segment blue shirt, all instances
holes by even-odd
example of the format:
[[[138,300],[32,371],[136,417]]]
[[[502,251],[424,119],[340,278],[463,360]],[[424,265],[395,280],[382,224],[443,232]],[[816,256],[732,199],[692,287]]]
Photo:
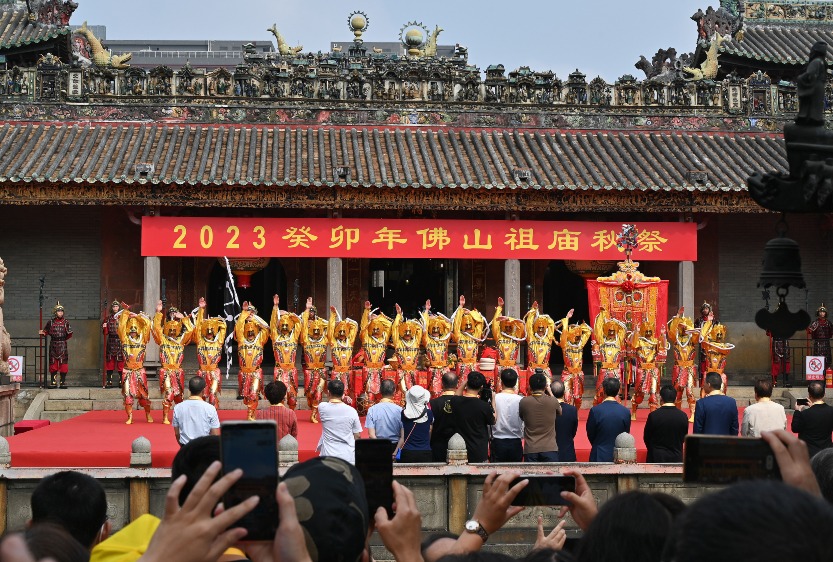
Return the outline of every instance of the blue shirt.
[[[403,449],[411,451],[430,451],[430,430],[434,417],[430,409],[428,409],[427,414],[428,418],[425,422],[417,424],[406,418],[403,411],[401,418],[404,434],[403,439],[406,439]]]
[[[402,427],[401,416],[403,409],[398,405],[391,402],[380,402],[368,409],[365,425],[366,429],[374,429],[377,438],[383,439],[387,439],[394,443],[398,442]]]

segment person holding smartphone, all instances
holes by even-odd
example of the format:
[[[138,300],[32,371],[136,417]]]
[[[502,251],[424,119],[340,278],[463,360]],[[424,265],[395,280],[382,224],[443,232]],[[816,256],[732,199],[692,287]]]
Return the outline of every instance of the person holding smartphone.
[[[833,408],[824,402],[825,390],[824,384],[820,381],[811,381],[808,385],[808,393],[809,405],[797,405],[791,424],[791,429],[802,440],[806,442],[811,458],[822,450],[833,447],[833,441],[830,436],[833,432]]]

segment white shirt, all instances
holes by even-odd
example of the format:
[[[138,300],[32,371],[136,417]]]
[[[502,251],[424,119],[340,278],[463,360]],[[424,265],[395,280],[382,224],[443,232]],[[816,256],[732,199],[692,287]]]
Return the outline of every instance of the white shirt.
[[[212,405],[200,399],[187,399],[175,406],[172,421],[172,426],[179,429],[180,435],[179,441],[182,446],[196,438],[209,435],[211,429],[218,429],[220,425],[216,408]]]
[[[786,416],[784,407],[776,402],[769,400],[762,400],[744,409],[743,415],[741,431],[740,435],[747,437],[760,437],[761,432],[779,429],[786,429]]]
[[[524,426],[519,414],[519,403],[523,397],[517,394],[500,392],[493,395],[493,399],[497,416],[496,423],[494,427],[493,438],[504,439],[522,439]]]
[[[319,418],[322,426],[322,434],[316,449],[321,456],[332,456],[340,458],[355,465],[355,439],[354,434],[362,431],[359,417],[355,409],[341,402],[321,402],[318,407]]]

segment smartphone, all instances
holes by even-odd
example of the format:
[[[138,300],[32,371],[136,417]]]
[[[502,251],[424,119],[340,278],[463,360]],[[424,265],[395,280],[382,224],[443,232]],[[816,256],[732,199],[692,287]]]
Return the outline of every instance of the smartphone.
[[[379,507],[385,507],[389,517],[393,518],[393,462],[394,444],[387,439],[356,439],[355,444],[355,465],[363,479],[370,516],[373,517]]]
[[[747,479],[782,479],[772,448],[763,439],[757,438],[700,435],[688,435],[685,439],[683,478],[685,482],[709,483],[724,484]]]
[[[575,492],[575,477],[571,476],[539,475],[524,475],[512,482],[510,488],[524,479],[529,479],[529,484],[516,496],[511,505],[518,506],[538,506],[571,505],[568,501],[561,497],[561,491]]]
[[[256,421],[241,421],[227,421],[221,424],[221,457],[223,473],[228,473],[238,468],[243,470],[243,475],[224,495],[223,502],[226,509],[238,504],[254,495],[260,496],[260,500],[256,508],[233,525],[245,527],[248,532],[244,540],[273,540],[279,523],[279,511],[275,496],[278,483],[277,428],[276,423],[270,420]]]
[[[796,399],[796,405],[804,406],[808,406],[809,404],[809,399],[805,398],[798,398],[800,399]]]

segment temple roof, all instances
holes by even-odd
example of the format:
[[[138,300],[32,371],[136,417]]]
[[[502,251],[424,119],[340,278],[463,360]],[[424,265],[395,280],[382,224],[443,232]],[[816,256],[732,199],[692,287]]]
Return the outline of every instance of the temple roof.
[[[0,126],[0,182],[72,182],[93,184],[142,183],[243,186],[247,185],[388,187],[580,190],[745,191],[747,176],[755,170],[786,169],[784,145],[780,135],[752,133],[635,132],[577,131],[545,129],[465,129],[389,128],[237,126],[116,123],[98,124],[52,124],[17,122]]]
[[[34,22],[30,21],[28,12],[24,9],[6,9],[0,11],[0,50],[15,48],[46,41],[70,33],[70,28],[63,26],[45,24],[38,21]]]
[[[833,26],[827,25],[790,25],[752,24],[746,23],[743,29],[743,37],[741,41],[733,38],[722,43],[718,49],[722,53],[759,61],[793,65],[805,65],[808,61],[808,56],[811,46],[818,41],[824,41],[833,46]]]

